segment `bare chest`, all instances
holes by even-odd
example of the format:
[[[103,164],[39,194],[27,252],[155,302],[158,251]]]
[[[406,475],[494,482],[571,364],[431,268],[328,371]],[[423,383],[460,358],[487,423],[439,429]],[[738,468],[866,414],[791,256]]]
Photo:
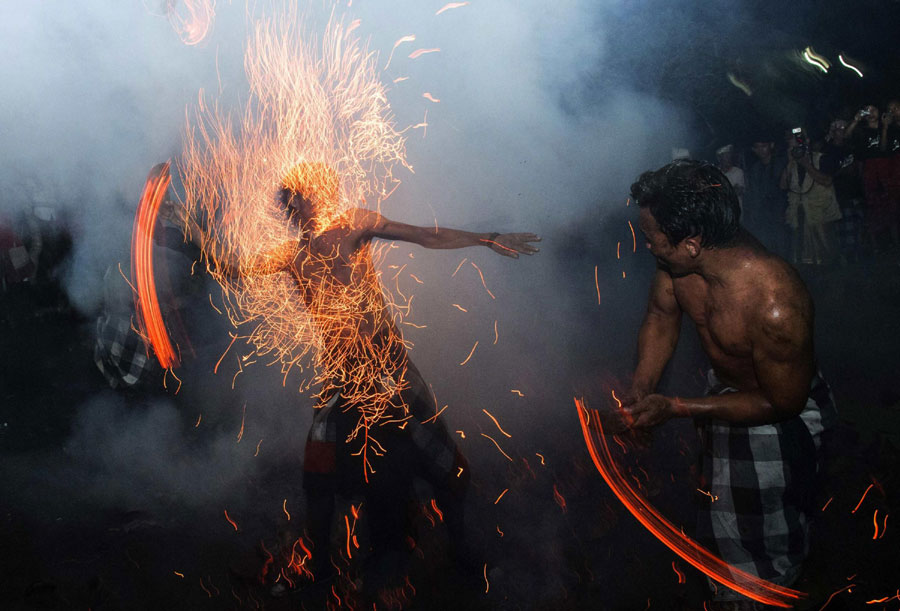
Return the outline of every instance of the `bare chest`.
[[[720,359],[739,359],[750,358],[752,354],[751,329],[752,322],[751,309],[747,307],[747,295],[740,292],[714,288],[697,275],[674,280],[675,296],[682,309],[694,322],[705,350],[713,361]]]

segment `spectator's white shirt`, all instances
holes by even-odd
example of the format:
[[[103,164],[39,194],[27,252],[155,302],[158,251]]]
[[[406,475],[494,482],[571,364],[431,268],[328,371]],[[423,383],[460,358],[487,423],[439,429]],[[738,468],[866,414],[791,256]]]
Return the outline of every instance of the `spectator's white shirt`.
[[[733,165],[725,174],[731,184],[737,192],[739,203],[742,210],[742,196],[746,186],[745,184],[744,173],[742,169]]]

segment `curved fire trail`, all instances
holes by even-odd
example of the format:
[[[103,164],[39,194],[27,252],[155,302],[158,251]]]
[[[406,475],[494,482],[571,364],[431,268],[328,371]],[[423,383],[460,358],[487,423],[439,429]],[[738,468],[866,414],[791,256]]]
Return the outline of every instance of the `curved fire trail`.
[[[793,602],[806,597],[804,593],[769,582],[731,566],[685,535],[643,498],[629,483],[616,466],[604,437],[603,429],[598,413],[585,407],[583,400],[576,398],[575,402],[585,441],[594,464],[612,491],[634,517],[658,539],[680,557],[712,579],[758,602],[783,608],[791,608]]]
[[[376,56],[350,32],[354,27],[332,17],[321,35],[316,35],[290,7],[282,14],[257,20],[247,45],[244,64],[250,94],[239,117],[223,112],[218,102],[201,95],[185,129],[182,171],[187,212],[203,227],[203,251],[212,263],[230,262],[230,266],[208,265],[225,294],[226,314],[259,356],[280,365],[285,376],[296,367],[306,375],[301,390],[321,383],[320,396],[340,388],[343,400],[357,407],[361,417],[350,437],[364,445],[374,442],[370,429],[397,408],[397,391],[404,387],[404,340],[397,329],[411,302],[400,291],[399,284],[382,289],[379,261],[391,246],[366,248],[350,257],[334,248],[327,256],[311,252],[310,241],[354,222],[360,207],[378,208],[400,183],[391,172],[396,165],[407,168],[404,137],[394,126],[384,87],[377,75]],[[315,204],[316,216],[307,226],[292,225],[276,195],[282,184]],[[351,268],[350,278],[340,281],[329,271],[338,266]],[[288,261],[291,273],[278,273]]]
[[[215,13],[215,0],[181,0],[184,6],[179,10],[179,0],[166,0],[166,13],[173,28],[186,45],[196,45],[203,41],[210,32]]]
[[[132,247],[131,274],[135,284],[135,301],[139,330],[153,349],[161,366],[167,370],[178,366],[179,361],[165,328],[157,295],[153,264],[153,240],[157,217],[161,203],[171,182],[169,170],[170,163],[156,165],[149,173],[136,213],[132,237]]]

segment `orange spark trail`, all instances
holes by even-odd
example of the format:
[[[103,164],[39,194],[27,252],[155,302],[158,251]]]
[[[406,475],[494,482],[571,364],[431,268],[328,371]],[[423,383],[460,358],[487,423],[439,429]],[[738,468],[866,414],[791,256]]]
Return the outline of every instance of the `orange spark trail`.
[[[633,252],[636,252],[636,237],[634,228],[630,220],[628,222],[629,228],[630,228],[633,241]]]
[[[483,572],[486,585],[485,593],[487,594],[489,590],[489,583],[487,575],[487,565],[485,562]]]
[[[821,511],[824,512],[829,505],[830,505],[833,500],[833,497],[832,497],[828,499],[828,500],[822,508]]]
[[[398,77],[392,80],[392,82],[396,84],[404,81],[409,80],[410,77]],[[415,126],[413,127],[417,127],[425,125],[426,124],[418,124],[420,125]]]
[[[508,491],[508,487],[507,489],[504,489],[497,498],[494,503],[495,505],[499,503],[499,502],[502,498]]]
[[[563,512],[566,513],[567,511],[566,501],[562,494],[559,491],[555,483],[553,486],[553,494],[555,502],[559,505]]]
[[[855,508],[853,509],[851,513],[855,514],[863,502],[871,488],[874,487],[874,484],[870,484],[865,491],[859,501]]]
[[[496,299],[494,295],[488,288],[486,285],[483,273],[481,269],[473,262],[471,262],[472,266],[478,271],[483,286],[492,299]]]
[[[286,507],[286,499],[284,499],[283,504],[283,511],[289,522],[291,519],[291,515],[288,511]]]
[[[818,610],[820,611],[824,610],[828,606],[835,596],[846,591],[851,591],[851,587],[855,587],[856,584],[851,584],[839,590],[832,593],[826,601],[824,605]]]
[[[198,428],[202,419],[202,413],[198,415],[198,418],[194,426],[194,428]]]
[[[422,97],[423,97],[434,103],[439,103],[440,99],[435,98],[430,92],[425,92]]]
[[[621,259],[620,254],[621,241],[617,242],[617,246],[616,251],[617,255],[617,259]]]
[[[458,304],[452,303],[454,304],[450,304],[455,307],[461,311],[466,313],[469,311],[467,310]]]
[[[460,367],[466,364],[471,358],[472,357],[479,342],[477,341],[476,341],[471,350],[469,354],[464,361],[460,363]]]
[[[543,455],[539,453],[536,453],[536,457],[537,456],[540,458],[542,466],[546,465],[545,464],[545,459]]]
[[[223,511],[226,519],[231,525],[234,529],[236,532],[238,529],[238,527],[234,520],[228,515],[227,509]]]
[[[437,505],[435,499],[431,499],[431,505],[433,509],[437,514],[439,518],[439,520],[443,522],[443,514]]]
[[[422,55],[441,51],[439,48],[422,48],[415,51],[408,56],[411,59],[416,59]]]
[[[598,275],[598,266],[595,266],[595,285],[597,293],[598,305],[601,305],[601,298],[599,286]]]
[[[260,447],[263,440],[264,439],[260,439],[256,447],[255,454],[254,452],[254,457],[257,457],[259,453]]]
[[[611,490],[636,519],[665,545],[680,557],[712,579],[758,602],[788,609],[793,603],[806,595],[802,592],[776,585],[729,565],[686,536],[651,505],[634,489],[618,469],[607,446],[599,416],[591,418],[588,410],[581,399],[576,398],[575,402],[585,441],[595,466]]]
[[[173,573],[181,578],[184,578],[184,574],[180,572],[176,571],[173,571]]]
[[[183,11],[177,10],[178,0],[166,0],[167,14],[170,23],[183,42],[188,45],[196,45],[203,41],[209,33],[215,13],[215,0],[182,0],[184,5]]]
[[[678,579],[678,584],[683,584],[687,581],[683,572],[679,570],[676,564],[676,561],[673,560],[671,565],[673,570],[676,574]]]
[[[483,433],[480,435],[492,441],[498,450],[502,454],[511,462],[513,462],[513,461],[509,455],[505,453],[497,442],[490,436]]]
[[[180,365],[166,330],[157,296],[153,268],[153,237],[160,206],[171,181],[169,172],[170,162],[155,166],[149,173],[136,213],[133,229],[131,251],[131,265],[136,291],[134,296],[137,314],[137,321],[141,335],[146,338],[153,350],[161,366],[165,369],[171,369]]]
[[[468,0],[463,2],[457,2],[449,3],[445,5],[434,14],[439,15],[444,12],[453,9],[463,7],[469,4]]]
[[[880,536],[877,538],[883,538],[886,532],[887,520],[890,514],[886,514],[884,518],[883,524]]]
[[[459,264],[451,275],[451,277],[455,277],[455,276],[464,263],[469,259],[465,258],[461,260]]]
[[[524,397],[524,394],[520,391],[516,389],[511,389],[511,392],[516,394],[520,397]]]
[[[497,532],[502,538],[504,535],[503,531],[500,528],[498,524],[496,527]]]
[[[388,61],[382,70],[387,70],[392,60],[394,52],[397,48],[399,46],[404,43],[416,41],[415,35],[407,35],[397,40],[394,44],[390,53]]]
[[[873,515],[874,533],[872,539],[874,540],[878,538],[879,530],[879,525],[877,521],[878,512],[877,508]]]
[[[481,410],[491,419],[499,430],[504,435],[508,438],[511,438],[511,435],[505,432],[499,424],[496,418],[485,409]]]
[[[242,409],[242,419],[241,426],[239,432],[237,436],[237,443],[239,443],[242,439],[244,431],[245,416],[246,410],[246,402]]]

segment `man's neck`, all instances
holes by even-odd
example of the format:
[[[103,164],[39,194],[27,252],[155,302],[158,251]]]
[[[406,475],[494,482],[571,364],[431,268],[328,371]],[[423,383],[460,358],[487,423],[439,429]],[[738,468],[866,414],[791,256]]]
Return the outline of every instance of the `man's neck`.
[[[751,254],[751,247],[743,237],[738,236],[731,245],[714,248],[704,248],[697,260],[697,265],[695,272],[710,284],[723,285],[727,284],[736,272],[740,271],[747,263]]]

